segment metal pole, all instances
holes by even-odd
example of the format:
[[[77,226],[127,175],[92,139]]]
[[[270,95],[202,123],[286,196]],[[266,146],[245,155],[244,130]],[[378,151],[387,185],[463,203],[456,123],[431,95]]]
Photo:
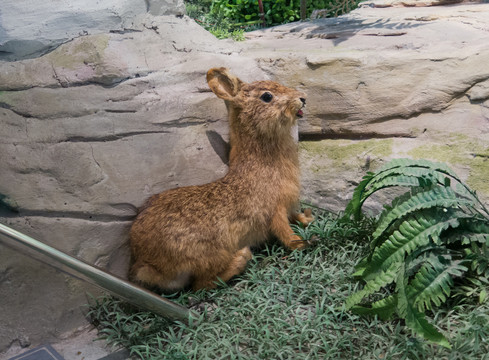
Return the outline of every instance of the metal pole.
[[[111,274],[101,269],[82,261],[4,225],[0,223],[0,242],[37,260],[54,267],[75,277],[90,283],[102,289],[135,305],[165,317],[175,320],[188,320],[189,316],[195,316],[187,309],[155,294],[143,288]]]

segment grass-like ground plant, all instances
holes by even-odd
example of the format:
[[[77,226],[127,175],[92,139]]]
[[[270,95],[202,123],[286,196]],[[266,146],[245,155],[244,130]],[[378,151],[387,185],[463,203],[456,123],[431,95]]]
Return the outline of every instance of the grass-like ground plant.
[[[346,216],[360,220],[362,204],[377,191],[393,187],[406,187],[410,190],[395,198],[390,206],[386,206],[380,217],[372,236],[369,252],[356,268],[356,274],[364,283],[364,287],[348,297],[346,307],[357,313],[375,315],[386,320],[396,316],[404,320],[407,326],[417,334],[435,343],[450,348],[449,340],[427,318],[434,310],[455,297],[465,294],[479,294],[479,301],[484,302],[486,295],[484,288],[489,270],[489,212],[473,191],[461,181],[453,171],[444,164],[421,160],[399,159],[390,162],[376,172],[367,174],[355,190],[353,197],[346,210]]]
[[[486,339],[489,334],[489,308],[486,302],[479,306],[478,293],[463,297],[463,301],[455,303],[450,307],[440,307],[432,314],[437,324],[452,340],[452,350],[431,344],[413,336],[402,320],[384,321],[377,317],[367,318],[345,310],[345,299],[360,288],[350,278],[358,261],[367,255],[376,220],[363,216],[358,220],[346,220],[344,216],[318,211],[314,214],[317,220],[307,228],[296,227],[296,231],[313,244],[307,250],[290,252],[276,243],[255,251],[253,259],[244,273],[227,284],[221,284],[217,289],[197,292],[182,292],[172,295],[170,299],[201,314],[187,323],[171,322],[153,314],[141,311],[115,298],[107,297],[92,301],[88,316],[100,328],[100,335],[112,344],[127,347],[136,358],[148,359],[385,359],[484,359],[489,350]]]

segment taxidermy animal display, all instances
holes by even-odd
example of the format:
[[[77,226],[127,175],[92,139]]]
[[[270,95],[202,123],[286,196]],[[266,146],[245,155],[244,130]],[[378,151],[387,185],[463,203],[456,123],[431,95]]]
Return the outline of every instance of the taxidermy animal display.
[[[223,178],[208,184],[171,189],[151,197],[141,209],[130,230],[131,262],[130,279],[147,287],[173,291],[191,286],[195,290],[215,287],[218,280],[226,281],[243,271],[252,256],[250,247],[259,245],[274,235],[288,249],[302,249],[306,244],[290,227],[289,220],[306,224],[312,220],[311,214],[295,213],[299,197],[299,167],[297,146],[291,134],[291,128],[303,114],[302,109],[306,102],[304,94],[272,81],[243,82],[224,68],[213,68],[207,72],[207,82],[214,94],[225,101],[229,116],[231,149],[228,173]]]

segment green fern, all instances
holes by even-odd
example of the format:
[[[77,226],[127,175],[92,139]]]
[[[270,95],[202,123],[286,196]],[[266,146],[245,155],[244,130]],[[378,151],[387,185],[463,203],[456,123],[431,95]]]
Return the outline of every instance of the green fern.
[[[373,302],[369,307],[363,306],[358,305],[352,306],[352,311],[357,314],[364,315],[374,315],[378,317],[383,320],[387,320],[395,313],[398,303],[397,299],[397,294],[393,294],[383,299]]]
[[[389,227],[393,223],[397,220],[415,212],[425,209],[436,207],[447,209],[448,208],[456,208],[462,206],[471,206],[473,202],[471,200],[460,198],[450,187],[442,187],[437,187],[431,188],[426,191],[418,192],[413,191],[407,193],[407,196],[404,201],[396,203],[394,207],[389,210],[391,211],[385,211],[380,219],[377,227],[373,235],[373,240],[375,241],[380,238]]]
[[[377,191],[391,187],[407,187],[408,191],[394,199],[390,205],[386,205],[378,220],[370,245],[370,252],[357,266],[354,276],[365,282],[363,288],[351,295],[346,301],[346,308],[363,315],[375,315],[387,320],[396,314],[416,333],[428,340],[449,348],[449,342],[441,332],[426,319],[426,312],[444,304],[455,293],[459,293],[457,286],[471,287],[478,283],[477,277],[489,276],[489,212],[473,191],[445,164],[422,160],[398,159],[390,162],[374,173],[367,173],[354,191],[352,198],[345,211],[345,218],[357,220],[362,218],[361,208],[366,200]],[[471,280],[465,282],[453,279]]]
[[[420,312],[433,309],[432,303],[437,306],[439,306],[446,301],[450,294],[454,277],[460,277],[469,269],[461,264],[463,262],[459,260],[444,264],[439,261],[432,263],[428,262],[419,270],[408,288],[408,292],[413,300],[413,303]]]
[[[456,182],[454,189],[459,195],[470,198],[478,204],[481,204],[475,193],[468,188],[446,164],[428,161],[429,160],[395,159],[379,169],[376,173],[368,172],[354,191],[352,199],[346,208],[345,212],[350,214],[357,219],[361,218],[361,208],[365,200],[374,193],[382,189],[395,186],[427,188],[435,185],[450,186],[452,179]]]

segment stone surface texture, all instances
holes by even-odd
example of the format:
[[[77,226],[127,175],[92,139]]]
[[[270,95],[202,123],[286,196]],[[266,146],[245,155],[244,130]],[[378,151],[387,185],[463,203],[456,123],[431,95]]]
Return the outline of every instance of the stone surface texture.
[[[485,179],[489,174],[487,159],[489,152],[489,66],[489,4],[463,4],[448,6],[410,7],[389,7],[389,2],[375,1],[376,7],[369,2],[348,15],[335,19],[324,19],[303,23],[288,24],[249,35],[244,55],[253,56],[267,74],[291,86],[303,88],[308,95],[307,118],[299,124],[304,199],[333,210],[342,210],[351,195],[353,187],[368,169],[374,169],[387,160],[399,157],[426,158],[447,162],[475,189],[486,199],[489,194],[489,186]]]
[[[489,164],[489,4],[459,4],[448,6],[400,6],[400,2],[372,1],[344,17],[290,24],[247,34],[247,40],[241,43],[216,39],[192,20],[178,15],[183,11],[182,1],[88,1],[85,10],[60,2],[58,18],[68,17],[64,30],[57,27],[62,22],[45,16],[42,24],[34,24],[34,15],[48,10],[39,2],[7,0],[0,5],[0,180],[0,222],[10,226],[70,254],[124,277],[128,265],[127,232],[139,206],[151,195],[173,187],[206,183],[226,174],[228,128],[225,105],[208,90],[204,73],[213,66],[226,66],[245,81],[273,79],[308,93],[306,117],[299,122],[299,131],[304,200],[335,211],[343,209],[364,172],[396,157],[426,158],[448,162],[483,198],[489,197]],[[86,301],[85,292],[98,293],[96,289],[0,245],[0,350],[48,341],[85,323],[82,306]],[[100,21],[72,22],[90,16],[101,16]],[[113,15],[113,21],[101,20],[104,10]],[[368,205],[378,210],[379,202]]]
[[[138,16],[148,13],[152,15],[183,15],[185,11],[183,0],[84,0],[54,1],[16,0],[2,0],[0,7],[0,60],[16,60],[38,56],[49,51],[63,43],[80,36],[101,33],[109,31],[122,31],[126,28],[131,27]]]

